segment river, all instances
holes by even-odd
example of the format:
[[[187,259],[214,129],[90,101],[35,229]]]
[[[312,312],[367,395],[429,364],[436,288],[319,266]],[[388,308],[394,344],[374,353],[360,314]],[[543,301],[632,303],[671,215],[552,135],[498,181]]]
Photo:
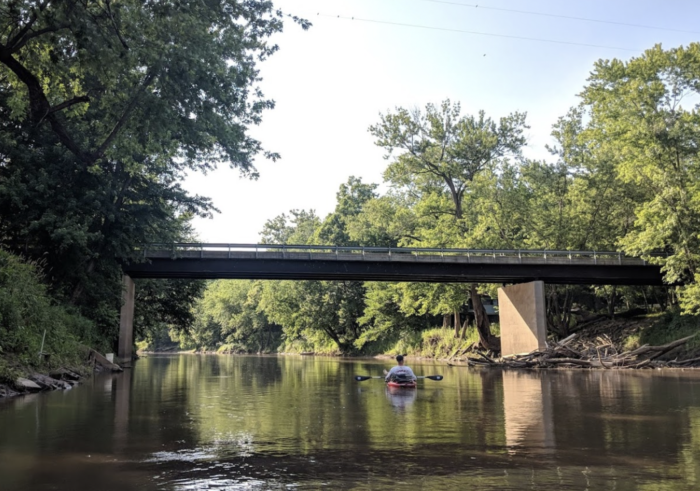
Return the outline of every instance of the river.
[[[354,381],[353,375],[378,375],[392,364],[388,361],[286,356],[279,357],[178,355],[145,357],[123,374],[99,375],[72,390],[21,397],[0,402],[0,490],[187,490],[240,489],[251,490],[318,489],[389,490],[522,490],[679,490],[700,488],[700,372],[689,371],[524,371],[480,370],[407,360],[417,374],[443,374],[444,381],[421,380],[418,389],[387,390],[381,380]]]

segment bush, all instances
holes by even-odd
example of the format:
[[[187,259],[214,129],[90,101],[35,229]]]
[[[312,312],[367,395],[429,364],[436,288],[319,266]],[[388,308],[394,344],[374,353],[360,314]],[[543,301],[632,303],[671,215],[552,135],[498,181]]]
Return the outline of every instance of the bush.
[[[435,358],[449,358],[459,351],[464,350],[478,341],[478,334],[474,326],[471,326],[467,329],[465,338],[454,338],[454,329],[448,328],[435,328],[411,334],[405,334],[385,353],[394,355],[399,354],[407,354],[424,357]],[[497,336],[500,334],[500,329],[498,324],[492,324],[491,329],[493,334]]]
[[[53,303],[36,264],[24,261],[19,257],[0,249],[0,353],[13,356],[18,364],[30,366],[58,366],[64,364],[74,365],[80,363],[80,343],[102,348],[99,334],[92,322],[67,308]],[[48,357],[41,356],[39,352],[48,353]],[[4,362],[5,371],[8,365]]]
[[[684,315],[677,309],[666,312],[660,316],[658,321],[641,332],[639,339],[639,345],[663,345],[684,337],[700,333],[700,316],[696,315]],[[700,336],[696,336],[687,343],[684,347],[684,351],[695,351],[700,350]]]

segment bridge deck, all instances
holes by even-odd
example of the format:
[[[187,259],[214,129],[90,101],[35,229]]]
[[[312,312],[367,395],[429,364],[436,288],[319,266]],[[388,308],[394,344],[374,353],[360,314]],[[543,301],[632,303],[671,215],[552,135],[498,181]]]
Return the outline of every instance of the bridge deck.
[[[346,248],[323,246],[213,245],[171,245],[157,249],[145,249],[143,255],[147,262],[124,265],[125,272],[135,278],[197,278],[329,280],[516,283],[543,279],[546,283],[575,284],[663,285],[659,266],[651,265],[639,258],[626,257],[618,253],[586,251],[528,251],[429,249]]]

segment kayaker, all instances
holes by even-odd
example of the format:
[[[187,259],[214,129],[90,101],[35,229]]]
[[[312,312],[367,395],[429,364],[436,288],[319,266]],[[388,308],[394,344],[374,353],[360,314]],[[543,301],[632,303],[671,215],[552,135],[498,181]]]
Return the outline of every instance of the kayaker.
[[[404,365],[404,359],[403,355],[396,356],[397,366],[394,366],[388,373],[385,369],[385,381],[388,382],[393,380],[400,381],[413,381],[418,380],[410,367]]]

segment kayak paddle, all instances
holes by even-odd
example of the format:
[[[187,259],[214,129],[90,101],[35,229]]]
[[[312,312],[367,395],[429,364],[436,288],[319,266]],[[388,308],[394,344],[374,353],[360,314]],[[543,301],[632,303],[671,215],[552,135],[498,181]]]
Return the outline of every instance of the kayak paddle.
[[[382,376],[359,376],[359,375],[354,377],[355,380],[359,382],[364,381],[370,379],[383,379],[386,377]],[[423,379],[425,378],[438,381],[442,380],[444,377],[441,375],[430,375],[428,376],[417,376],[418,379]]]

